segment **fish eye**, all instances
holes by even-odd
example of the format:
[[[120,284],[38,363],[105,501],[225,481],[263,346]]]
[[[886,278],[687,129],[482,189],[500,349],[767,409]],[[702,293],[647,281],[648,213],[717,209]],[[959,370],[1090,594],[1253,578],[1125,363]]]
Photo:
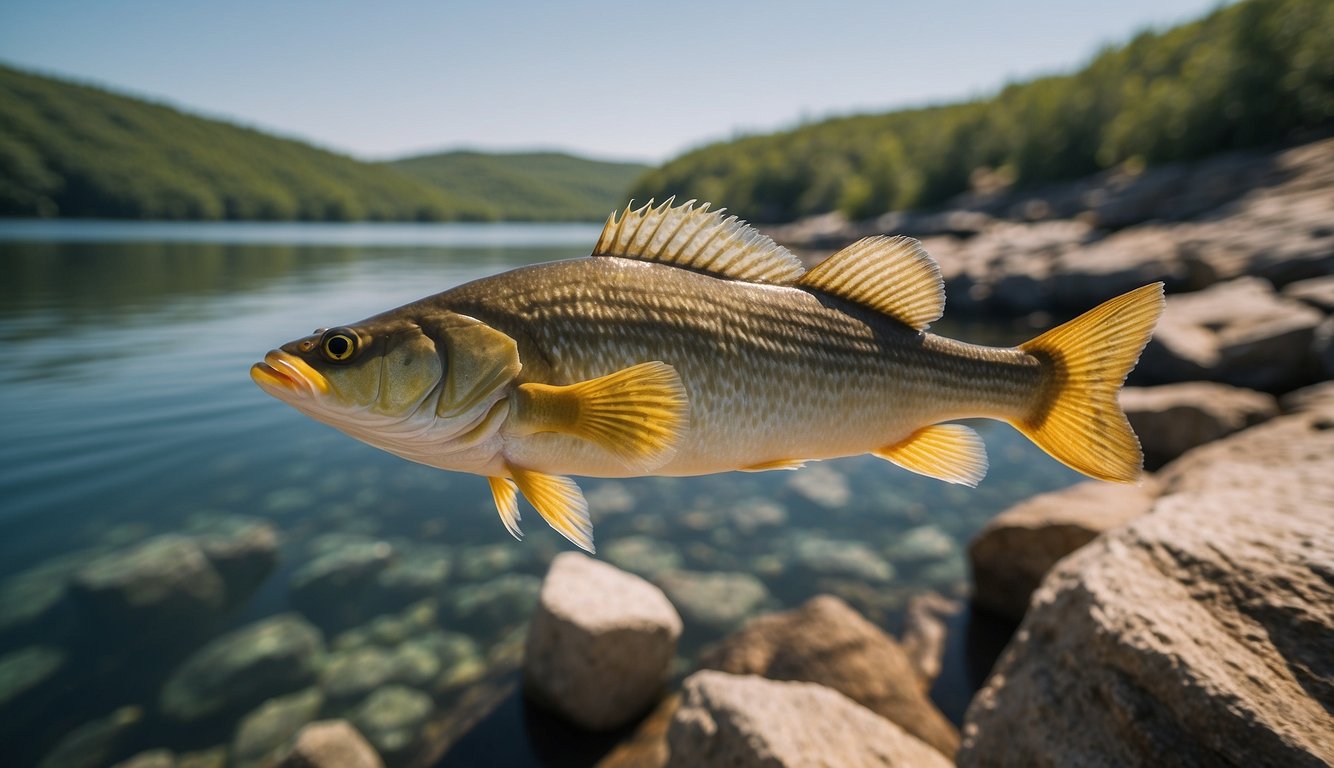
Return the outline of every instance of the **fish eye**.
[[[332,362],[340,362],[348,360],[355,354],[357,347],[357,337],[351,332],[344,329],[336,329],[326,333],[320,344],[320,348],[324,357]]]

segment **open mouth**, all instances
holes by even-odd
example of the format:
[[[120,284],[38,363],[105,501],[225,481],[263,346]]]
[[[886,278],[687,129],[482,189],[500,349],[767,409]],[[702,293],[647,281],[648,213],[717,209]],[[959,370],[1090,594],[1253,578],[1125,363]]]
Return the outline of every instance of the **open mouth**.
[[[273,350],[268,353],[263,361],[252,366],[250,372],[252,380],[266,390],[300,394],[327,393],[328,387],[325,378],[299,358],[278,350]]]

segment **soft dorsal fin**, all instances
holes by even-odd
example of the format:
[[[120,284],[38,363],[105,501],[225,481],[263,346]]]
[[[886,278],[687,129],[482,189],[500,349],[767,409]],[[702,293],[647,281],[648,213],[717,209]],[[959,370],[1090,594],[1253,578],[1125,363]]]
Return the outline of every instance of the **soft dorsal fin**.
[[[735,216],[723,216],[724,209],[709,212],[709,204],[705,203],[696,208],[694,199],[672,208],[673,197],[654,208],[651,202],[638,209],[627,208],[618,219],[616,212],[609,216],[592,256],[617,257],[668,264],[742,281],[773,284],[791,284],[803,275],[804,267],[794,255]]]
[[[806,273],[798,282],[799,286],[820,291],[876,310],[901,321],[917,330],[924,330],[943,314],[945,299],[943,281],[938,266],[915,239],[902,236],[876,236],[860,240],[835,253]]]

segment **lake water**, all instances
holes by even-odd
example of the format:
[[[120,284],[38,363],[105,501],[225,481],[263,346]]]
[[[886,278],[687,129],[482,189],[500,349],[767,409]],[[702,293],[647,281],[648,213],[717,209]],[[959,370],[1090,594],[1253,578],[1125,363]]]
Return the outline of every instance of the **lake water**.
[[[247,371],[268,349],[319,327],[344,324],[460,283],[529,263],[582,256],[598,235],[591,225],[319,225],[0,222],[0,336],[5,358],[0,370],[0,724],[0,743],[23,764],[80,738],[78,753],[112,760],[154,746],[189,752],[236,744],[238,724],[265,699],[304,688],[311,713],[357,718],[401,764],[410,762],[424,732],[439,742],[454,738],[468,720],[491,713],[444,761],[468,765],[481,738],[501,764],[570,764],[572,751],[553,763],[535,734],[551,729],[511,694],[527,616],[550,557],[571,547],[532,514],[525,515],[526,541],[512,541],[497,518],[485,480],[411,464],[345,437],[261,393]],[[986,520],[1018,499],[1071,484],[1077,478],[1004,425],[982,423],[992,468],[979,489],[965,489],[922,478],[867,456],[821,463],[804,470],[682,479],[586,480],[600,556],[664,584],[687,622],[679,667],[686,672],[696,651],[754,613],[794,606],[822,591],[838,594],[892,632],[900,628],[904,603],[916,591],[966,595],[965,547]],[[318,625],[325,653],[291,683],[265,692],[206,674],[193,694],[219,703],[206,713],[182,714],[181,668],[209,640],[292,610]],[[238,542],[267,526],[277,533],[277,564],[260,583],[240,587],[208,547],[215,569],[195,555],[206,541]],[[947,669],[933,695],[956,720],[976,681],[955,636]],[[1035,329],[944,324],[937,331],[972,341],[1009,344],[1032,335]],[[223,573],[225,600],[209,602],[190,581],[200,570]],[[418,664],[357,679],[388,657]]]

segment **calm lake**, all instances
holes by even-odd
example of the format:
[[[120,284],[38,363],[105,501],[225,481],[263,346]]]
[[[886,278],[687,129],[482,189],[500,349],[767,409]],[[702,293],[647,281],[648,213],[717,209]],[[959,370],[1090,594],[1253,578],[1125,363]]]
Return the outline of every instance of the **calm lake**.
[[[556,553],[573,548],[527,510],[524,542],[513,541],[498,521],[485,479],[414,465],[350,439],[261,393],[247,371],[270,348],[321,327],[344,324],[467,281],[529,263],[584,256],[599,232],[593,225],[361,225],[0,222],[0,338],[5,356],[0,371],[0,719],[0,741],[23,746],[5,751],[34,764],[75,733],[96,735],[106,761],[158,746],[185,752],[240,745],[239,725],[268,698],[308,689],[309,716],[351,716],[404,765],[424,732],[448,739],[496,700],[503,704],[444,758],[446,764],[473,764],[484,751],[499,765],[574,764],[578,749],[550,759],[535,730],[548,729],[511,692],[526,622],[547,564]],[[905,600],[921,590],[965,595],[967,541],[991,516],[1026,496],[1072,484],[1077,478],[1004,425],[981,423],[992,469],[977,490],[945,485],[868,457],[825,462],[794,472],[580,482],[590,501],[600,557],[659,582],[681,609],[686,625],[679,664],[684,674],[698,649],[759,612],[794,606],[817,593],[834,592],[893,633],[900,629]],[[320,660],[283,691],[238,690],[218,673],[194,684],[180,669],[208,641],[288,611],[319,627]],[[201,613],[180,574],[200,566],[194,543],[267,527],[277,533],[276,567],[257,583]],[[955,632],[946,670],[932,695],[956,721],[979,673],[964,667],[963,632]],[[970,341],[1008,345],[1034,335],[1031,327],[942,324],[933,330]],[[374,654],[415,659],[412,670],[359,679]],[[156,604],[165,590],[193,608]],[[163,535],[179,555],[160,555]]]

